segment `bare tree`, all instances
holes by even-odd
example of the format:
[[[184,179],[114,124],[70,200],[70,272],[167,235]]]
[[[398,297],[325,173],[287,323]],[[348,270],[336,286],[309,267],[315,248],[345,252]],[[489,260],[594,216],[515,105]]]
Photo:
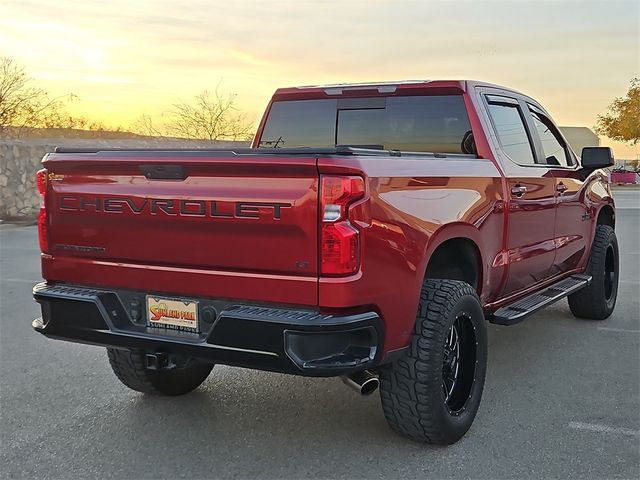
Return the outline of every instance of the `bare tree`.
[[[219,93],[219,89],[217,87],[214,93],[206,90],[195,96],[192,103],[182,102],[174,104],[169,113],[168,128],[177,136],[196,139],[219,140],[246,140],[251,138],[253,130],[253,123],[247,120],[246,116],[238,113],[235,105],[236,95],[232,94],[224,96]]]
[[[161,128],[156,125],[153,120],[151,116],[147,114],[143,114],[135,120],[131,125],[131,130],[135,133],[140,135],[157,137],[161,137],[165,136]]]
[[[46,91],[32,85],[32,80],[27,74],[24,68],[8,57],[0,57],[0,134],[6,134],[9,130],[18,134],[26,128],[49,126],[54,124],[61,125],[68,123],[70,117],[64,110],[64,99],[73,99],[72,95],[50,98]]]
[[[46,97],[46,92],[40,89],[29,87],[30,80],[26,73],[24,68],[18,65],[11,59],[3,56],[0,60],[0,133],[10,126],[16,126],[27,123],[33,115],[33,104],[41,102],[43,97]]]
[[[229,120],[228,127],[229,134],[228,138],[232,140],[237,140],[248,141],[252,140],[255,133],[253,122],[247,119],[246,114],[242,113],[236,115]]]

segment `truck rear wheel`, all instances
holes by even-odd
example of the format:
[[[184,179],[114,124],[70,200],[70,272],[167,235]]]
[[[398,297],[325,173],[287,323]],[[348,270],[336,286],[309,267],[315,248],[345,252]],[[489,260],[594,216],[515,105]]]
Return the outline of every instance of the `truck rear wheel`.
[[[484,384],[487,360],[487,339],[484,315],[476,292],[469,284],[462,281],[427,279],[422,287],[415,329],[409,350],[403,357],[392,363],[380,368],[380,392],[384,414],[389,425],[400,434],[418,441],[439,444],[452,444],[459,440],[470,428],[479,407]]]
[[[617,297],[619,273],[619,255],[617,239],[614,229],[607,225],[597,225],[586,274],[593,276],[590,284],[568,297],[569,306],[573,315],[580,318],[598,320],[604,320],[611,315],[615,307]]]
[[[107,348],[108,358],[113,371],[120,381],[126,386],[139,392],[174,396],[185,394],[200,386],[208,376],[214,365],[210,363],[202,363],[190,358],[171,358],[171,368],[148,369],[144,350],[126,350]]]

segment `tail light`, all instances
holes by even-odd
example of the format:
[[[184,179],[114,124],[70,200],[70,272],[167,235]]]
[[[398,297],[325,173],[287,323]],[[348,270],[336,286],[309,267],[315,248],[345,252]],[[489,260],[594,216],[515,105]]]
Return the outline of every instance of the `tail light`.
[[[36,174],[36,182],[40,197],[40,210],[38,216],[38,225],[39,243],[41,252],[46,253],[48,252],[48,223],[46,203],[47,181],[47,169],[41,169]]]
[[[322,275],[331,276],[342,276],[352,274],[358,270],[360,258],[360,242],[359,231],[349,222],[349,205],[364,196],[364,179],[357,176],[321,176],[321,211],[322,219],[320,241],[320,271]]]

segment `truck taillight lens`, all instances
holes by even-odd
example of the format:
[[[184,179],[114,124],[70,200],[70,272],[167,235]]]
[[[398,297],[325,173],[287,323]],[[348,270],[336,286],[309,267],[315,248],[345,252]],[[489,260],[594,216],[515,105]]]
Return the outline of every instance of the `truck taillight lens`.
[[[352,274],[358,271],[360,256],[360,232],[349,222],[349,206],[364,196],[364,179],[357,176],[321,176],[321,212],[322,218],[320,247],[321,253],[320,270],[322,275],[331,276],[342,276]]]
[[[47,224],[48,222],[46,204],[47,180],[47,169],[41,169],[36,174],[36,182],[40,197],[40,210],[38,216],[38,225],[39,243],[41,252],[46,253],[48,252],[48,229]]]

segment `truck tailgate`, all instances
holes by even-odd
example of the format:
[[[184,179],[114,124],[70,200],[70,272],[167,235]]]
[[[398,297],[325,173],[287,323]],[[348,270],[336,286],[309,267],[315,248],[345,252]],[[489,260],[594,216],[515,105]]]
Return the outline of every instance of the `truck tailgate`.
[[[236,155],[231,152],[148,152],[59,153],[50,155],[43,161],[49,178],[47,193],[49,253],[56,256],[191,269],[316,277],[318,268],[317,240],[318,230],[317,206],[318,176],[315,156],[290,156],[257,154]]]

